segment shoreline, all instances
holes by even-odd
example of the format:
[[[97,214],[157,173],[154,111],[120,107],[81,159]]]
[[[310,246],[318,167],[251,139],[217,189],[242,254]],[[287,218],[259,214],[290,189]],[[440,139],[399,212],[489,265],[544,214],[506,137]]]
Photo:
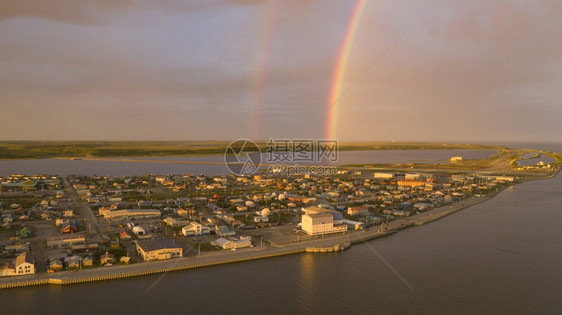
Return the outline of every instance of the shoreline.
[[[223,155],[233,140],[211,140],[209,141],[0,141],[0,151],[4,152],[0,157],[0,161],[25,159],[74,158],[101,158],[140,157],[189,156]],[[392,142],[367,141],[363,142],[343,142],[339,144],[339,151],[401,150],[497,150],[509,149],[508,147],[489,144],[469,144],[434,142]],[[263,153],[267,148],[267,139],[254,141]]]
[[[130,265],[123,265],[108,267],[100,267],[75,271],[65,271],[55,274],[36,274],[32,276],[10,277],[0,278],[0,289],[6,289],[39,285],[62,285],[121,279],[146,275],[161,274],[176,271],[206,267],[295,254],[310,253],[327,253],[343,251],[354,245],[392,235],[403,229],[422,225],[439,220],[454,213],[491,199],[506,189],[528,181],[545,179],[554,177],[559,174],[560,170],[539,178],[525,179],[491,193],[483,197],[472,197],[460,201],[448,206],[442,206],[414,216],[393,221],[388,224],[386,230],[380,231],[380,225],[371,230],[347,232],[343,234],[329,235],[324,237],[306,241],[281,244],[271,243],[262,247],[257,247],[235,251],[225,251],[205,253],[200,256],[183,257],[170,260],[146,262]]]

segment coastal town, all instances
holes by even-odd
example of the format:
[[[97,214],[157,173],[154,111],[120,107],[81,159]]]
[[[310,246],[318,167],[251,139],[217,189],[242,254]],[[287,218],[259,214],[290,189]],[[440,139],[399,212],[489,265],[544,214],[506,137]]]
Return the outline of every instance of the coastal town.
[[[452,209],[455,204],[478,201],[507,187],[521,179],[516,176],[463,173],[364,171],[341,169],[335,176],[317,176],[309,174],[298,174],[290,177],[259,174],[248,176],[227,175],[219,176],[191,175],[148,175],[116,177],[102,176],[13,175],[0,179],[0,208],[2,212],[2,228],[0,232],[0,277],[56,274],[67,271],[75,273],[94,268],[119,269],[124,265],[143,264],[149,261],[177,259],[196,260],[206,256],[216,259],[246,251],[265,249],[273,252],[277,249],[297,247],[307,243],[312,248],[321,241],[323,246],[345,246],[345,240],[371,235],[382,235],[405,226],[419,223],[416,218],[431,214],[433,209]],[[461,157],[453,157],[450,162],[456,163]]]

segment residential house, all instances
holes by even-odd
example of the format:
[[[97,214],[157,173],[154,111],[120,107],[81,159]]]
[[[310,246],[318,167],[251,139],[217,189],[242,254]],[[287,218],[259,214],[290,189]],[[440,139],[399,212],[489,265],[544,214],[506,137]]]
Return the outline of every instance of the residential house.
[[[365,198],[372,197],[373,195],[372,191],[365,189],[359,189],[356,193],[357,196]]]
[[[94,258],[92,257],[85,257],[82,262],[82,265],[86,267],[93,266],[93,264]]]
[[[256,223],[265,223],[269,222],[269,217],[265,215],[266,216],[257,216],[253,218],[253,221]]]
[[[57,259],[54,259],[50,261],[49,265],[49,269],[54,272],[61,270],[62,270],[63,266],[62,262],[61,261]]]
[[[347,214],[353,216],[365,216],[369,215],[368,207],[364,206],[360,207],[349,207],[347,210]]]
[[[184,236],[197,236],[210,234],[210,228],[201,224],[197,222],[192,222],[188,225],[182,228],[182,232]]]
[[[232,237],[228,239],[224,238],[220,238],[216,240],[211,242],[211,245],[215,246],[220,247],[223,249],[235,249],[248,247],[252,247],[251,237],[246,237],[242,236],[238,238],[232,238]]]
[[[12,262],[7,264],[0,268],[0,276],[14,276],[34,274],[35,272],[35,262],[33,257],[34,256],[30,254],[25,252],[16,257],[16,259]]]
[[[71,256],[73,257],[69,257],[65,258],[65,262],[67,266],[68,269],[73,269],[80,268],[81,264],[81,260],[79,256]]]
[[[77,225],[75,221],[70,221],[65,223],[61,226],[60,233],[64,234],[68,234],[75,233],[78,231]]]
[[[100,262],[102,265],[111,264],[115,263],[115,259],[116,260],[114,255],[110,253],[106,252],[106,253],[100,256]]]
[[[168,217],[163,220],[167,225],[168,225],[174,228],[178,227],[182,227],[190,224],[190,221],[188,220],[178,220],[174,218],[170,217]]]
[[[360,230],[364,229],[365,225],[363,222],[361,222],[350,220],[345,219],[341,222],[345,224],[351,229],[356,230]]]
[[[14,276],[16,275],[15,270],[15,266],[12,264],[14,263],[7,263],[0,267],[0,277],[7,276]]]
[[[122,256],[119,261],[121,263],[125,264],[129,264],[131,259],[131,257],[127,256]]]
[[[226,226],[225,225],[221,225],[219,226],[215,226],[215,230],[216,234],[222,237],[229,236],[233,236],[237,233],[235,231],[230,229]]]
[[[187,217],[189,214],[188,210],[186,210],[181,208],[173,211],[175,212],[174,213],[179,216],[183,217]]]
[[[83,235],[79,235],[73,234],[75,235],[66,235],[64,236],[47,238],[46,243],[47,247],[61,246],[66,245],[70,245],[74,244],[85,243],[85,236]]]
[[[125,231],[121,231],[120,234],[120,239],[123,240],[129,240],[131,239],[131,235],[130,235]]]

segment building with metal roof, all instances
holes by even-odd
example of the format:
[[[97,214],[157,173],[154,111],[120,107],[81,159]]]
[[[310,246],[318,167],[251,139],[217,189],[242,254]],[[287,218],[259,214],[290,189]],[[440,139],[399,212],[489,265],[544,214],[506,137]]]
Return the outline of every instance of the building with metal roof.
[[[145,261],[158,260],[162,260],[180,257],[184,256],[183,255],[183,248],[179,245],[172,239],[157,239],[153,240],[148,240],[136,241],[136,248],[138,253]]]

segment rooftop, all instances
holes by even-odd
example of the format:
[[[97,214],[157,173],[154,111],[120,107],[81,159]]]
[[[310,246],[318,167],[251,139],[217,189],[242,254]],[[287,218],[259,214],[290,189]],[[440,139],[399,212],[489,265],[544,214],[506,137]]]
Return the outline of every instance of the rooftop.
[[[16,266],[18,266],[23,263],[25,262],[30,264],[34,264],[34,260],[33,255],[29,254],[24,252],[18,256],[17,257],[15,263]]]
[[[181,249],[181,245],[180,247],[174,240],[170,239],[157,239],[153,240],[149,240],[137,241],[138,246],[145,252],[150,251],[165,249]]]

